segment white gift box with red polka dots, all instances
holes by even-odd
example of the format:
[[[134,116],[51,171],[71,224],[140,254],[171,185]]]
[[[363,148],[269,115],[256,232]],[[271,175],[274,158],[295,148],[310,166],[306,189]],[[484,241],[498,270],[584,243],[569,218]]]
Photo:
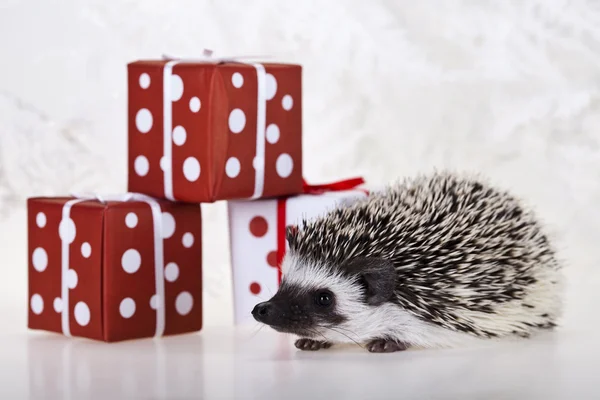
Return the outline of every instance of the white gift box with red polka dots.
[[[320,194],[309,194],[273,199],[266,199],[254,201],[228,201],[228,208],[231,255],[234,295],[234,318],[236,324],[253,323],[251,312],[257,303],[268,300],[277,290],[281,277],[281,272],[278,265],[278,259],[285,250],[285,227],[296,225],[303,219],[309,219],[317,217],[337,206],[342,206],[367,195],[365,190],[355,190],[333,191]]]
[[[129,171],[128,190],[166,199],[197,203],[234,199],[261,198],[297,194],[302,191],[302,97],[301,66],[292,64],[267,63],[219,62],[185,60],[142,60],[128,64],[128,131]]]
[[[129,339],[176,334],[197,331],[202,328],[202,277],[201,214],[199,205],[177,203],[152,199],[141,201],[103,201],[80,198],[30,198],[28,202],[28,233],[29,265],[28,271],[29,301],[28,328],[111,342]]]

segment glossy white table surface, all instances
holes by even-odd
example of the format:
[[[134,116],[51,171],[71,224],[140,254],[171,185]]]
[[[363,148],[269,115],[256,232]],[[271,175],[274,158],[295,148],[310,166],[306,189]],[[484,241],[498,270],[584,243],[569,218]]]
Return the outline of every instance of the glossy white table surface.
[[[484,347],[453,350],[415,350],[392,354],[370,354],[357,347],[341,348],[315,352],[300,352],[293,347],[292,338],[264,329],[254,335],[253,329],[211,328],[201,333],[154,340],[150,339],[108,344],[81,339],[68,339],[59,335],[33,332],[28,333],[0,334],[0,399],[8,399],[325,399],[600,399],[600,349],[597,335],[583,332],[558,332],[518,343],[489,344]]]

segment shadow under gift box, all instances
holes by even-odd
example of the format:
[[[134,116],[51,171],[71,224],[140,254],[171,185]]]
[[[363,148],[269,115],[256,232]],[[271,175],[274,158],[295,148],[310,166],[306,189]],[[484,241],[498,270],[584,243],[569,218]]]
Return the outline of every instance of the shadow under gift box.
[[[166,199],[197,203],[236,199],[273,197],[300,193],[302,189],[302,97],[301,66],[292,64],[264,63],[170,61],[149,60],[131,62],[128,66],[128,190]]]
[[[28,273],[29,301],[28,328],[49,331],[110,342],[138,338],[194,332],[202,329],[202,276],[201,213],[199,205],[176,203],[159,200],[153,201],[156,208],[153,215],[151,204],[143,201],[111,201],[104,203],[99,201],[68,198],[29,198],[28,203]],[[164,291],[164,309],[157,293]],[[163,248],[163,261],[156,246]]]

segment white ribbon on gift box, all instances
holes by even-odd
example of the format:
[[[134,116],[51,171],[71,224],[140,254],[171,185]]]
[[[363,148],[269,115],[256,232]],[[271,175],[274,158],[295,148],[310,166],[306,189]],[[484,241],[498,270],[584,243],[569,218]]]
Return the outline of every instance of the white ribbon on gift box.
[[[257,77],[257,129],[256,154],[252,164],[255,170],[255,179],[254,192],[250,199],[257,199],[263,195],[265,175],[266,103],[266,73],[263,64],[242,61],[243,58],[259,58],[257,57],[213,57],[211,50],[204,49],[203,57],[195,58],[177,59],[163,54],[163,59],[167,59],[163,72],[163,156],[164,192],[167,199],[174,201],[173,181],[172,136],[173,127],[172,116],[171,85],[172,70],[175,65],[182,63],[223,62],[241,63],[251,65],[256,69]]]
[[[146,202],[151,207],[153,222],[154,248],[155,268],[155,285],[157,302],[156,307],[156,322],[155,337],[159,337],[163,335],[165,327],[165,302],[164,263],[164,255],[162,233],[162,215],[160,206],[156,199],[146,195],[138,193],[127,193],[115,195],[83,194],[72,194],[76,198],[66,202],[62,210],[62,219],[59,228],[63,223],[67,224],[70,217],[70,211],[73,205],[83,201],[96,200],[102,203],[112,201],[124,202],[135,201]],[[61,293],[63,308],[61,319],[63,333],[67,336],[71,336],[69,320],[69,289],[67,283],[67,276],[69,269],[69,252],[70,242],[61,237],[61,268],[62,274],[61,289]]]

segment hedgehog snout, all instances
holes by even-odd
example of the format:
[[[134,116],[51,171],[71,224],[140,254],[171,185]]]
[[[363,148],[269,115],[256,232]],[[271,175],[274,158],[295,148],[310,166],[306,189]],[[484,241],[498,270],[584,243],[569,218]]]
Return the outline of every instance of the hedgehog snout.
[[[257,304],[252,311],[252,315],[256,321],[260,322],[280,331],[295,332],[304,328],[311,323],[309,316],[305,314],[299,306],[278,300],[273,301],[273,299]]]
[[[268,301],[257,304],[252,311],[252,314],[256,321],[267,324],[269,324],[270,317],[272,316],[274,307],[273,308],[273,304]]]

